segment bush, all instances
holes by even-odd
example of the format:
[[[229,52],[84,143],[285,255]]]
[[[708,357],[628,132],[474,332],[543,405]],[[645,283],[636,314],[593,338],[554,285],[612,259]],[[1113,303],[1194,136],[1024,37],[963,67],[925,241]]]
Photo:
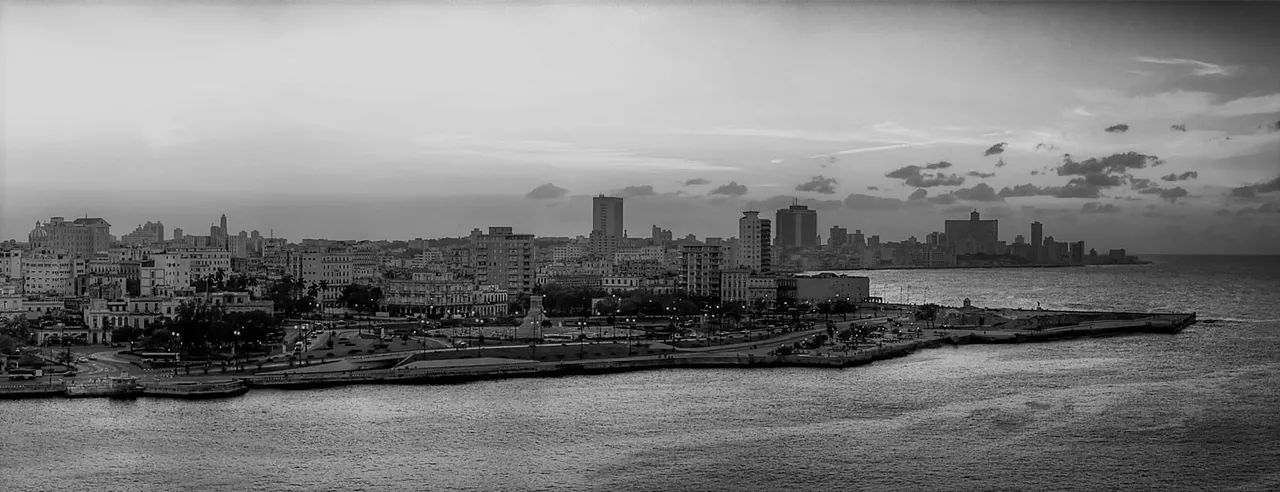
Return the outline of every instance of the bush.
[[[334,355],[334,353],[332,352],[328,352],[324,355],[327,357],[333,357]]]
[[[309,354],[305,357],[308,359],[314,359],[315,357],[315,355],[313,354]]]
[[[348,354],[351,355],[357,354],[362,352],[362,350],[360,349],[352,349],[348,351]]]

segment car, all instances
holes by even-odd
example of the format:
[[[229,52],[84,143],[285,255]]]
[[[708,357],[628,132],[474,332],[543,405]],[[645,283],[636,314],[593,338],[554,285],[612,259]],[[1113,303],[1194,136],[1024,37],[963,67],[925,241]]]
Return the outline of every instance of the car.
[[[349,342],[350,340],[348,337],[344,336],[343,337],[339,337],[338,341],[341,342]]]
[[[68,370],[63,373],[63,377],[74,377],[78,375],[78,372],[74,370]]]
[[[96,361],[97,359],[96,355],[91,355],[87,357],[89,358],[87,359],[91,360]]]
[[[79,357],[77,360],[77,362],[81,363],[85,363],[89,362],[89,359],[86,357]]]

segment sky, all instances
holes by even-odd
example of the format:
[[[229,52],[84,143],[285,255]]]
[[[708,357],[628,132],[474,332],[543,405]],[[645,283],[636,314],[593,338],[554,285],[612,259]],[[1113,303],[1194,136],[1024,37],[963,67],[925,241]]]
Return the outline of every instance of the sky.
[[[819,210],[820,230],[839,225],[890,241],[924,236],[973,210],[1001,221],[1000,238],[1010,242],[1038,219],[1050,237],[1140,253],[1280,254],[1280,53],[1279,6],[1266,4],[1046,3],[615,3],[597,2],[459,5],[362,2],[210,2],[175,5],[134,1],[61,4],[6,2],[0,10],[0,238],[24,240],[36,222],[53,216],[106,218],[120,236],[149,220],[201,235],[225,212],[233,232],[252,230],[287,238],[396,239],[466,235],[471,229],[503,224],[543,236],[587,235],[592,195],[625,196],[628,235],[647,238],[651,224],[698,237],[734,235],[741,210],[761,210],[767,216],[796,199]]]

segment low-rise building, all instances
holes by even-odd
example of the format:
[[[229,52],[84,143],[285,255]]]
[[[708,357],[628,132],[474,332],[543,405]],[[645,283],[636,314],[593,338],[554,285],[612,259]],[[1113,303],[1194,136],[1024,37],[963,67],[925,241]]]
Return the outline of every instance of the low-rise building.
[[[796,298],[801,302],[817,303],[844,300],[855,303],[863,301],[870,296],[869,283],[869,277],[862,277],[826,273],[813,276],[799,276],[795,278],[796,286]]]

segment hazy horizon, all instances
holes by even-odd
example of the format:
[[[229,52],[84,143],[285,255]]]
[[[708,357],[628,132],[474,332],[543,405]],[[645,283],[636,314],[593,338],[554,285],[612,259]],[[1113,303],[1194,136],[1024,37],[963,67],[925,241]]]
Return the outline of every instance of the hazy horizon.
[[[1047,236],[1143,254],[1275,254],[1280,234],[1280,54],[1280,36],[1269,23],[1280,11],[1272,4],[726,4],[702,5],[546,3],[534,6],[371,3],[42,4],[13,2],[0,6],[0,183],[0,238],[24,241],[35,223],[53,217],[105,217],[118,237],[151,220],[201,236],[225,212],[232,233],[248,229],[290,238],[381,239],[456,236],[497,224],[544,236],[588,235],[591,195],[626,196],[626,228],[631,237],[648,237],[651,224],[701,238],[736,236],[739,212],[753,208],[769,216],[795,198],[819,210],[819,234],[836,224],[893,242],[942,230],[943,219],[965,219],[972,208],[1001,221],[1001,240],[1011,241],[1039,220]]]

